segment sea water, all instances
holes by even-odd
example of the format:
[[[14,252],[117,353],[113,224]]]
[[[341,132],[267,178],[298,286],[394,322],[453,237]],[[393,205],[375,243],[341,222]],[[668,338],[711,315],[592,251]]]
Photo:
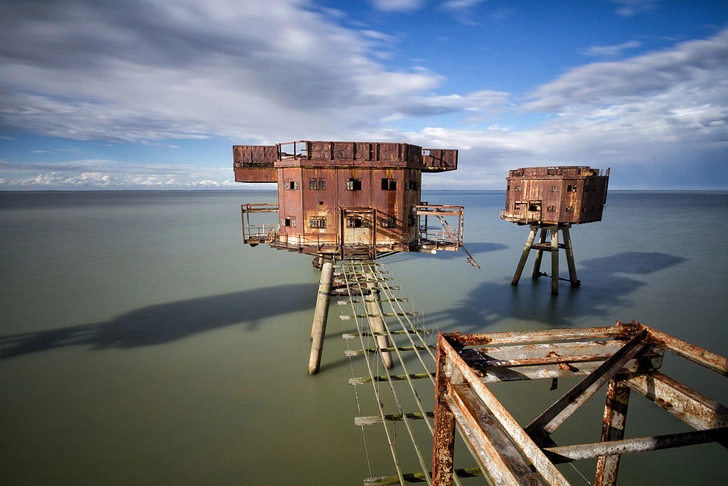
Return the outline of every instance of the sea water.
[[[358,414],[354,391],[347,381],[353,373],[340,334],[353,330],[335,317],[339,311],[332,302],[320,374],[307,376],[311,324],[319,274],[308,256],[241,244],[241,203],[276,202],[275,191],[120,192],[0,192],[0,482],[8,485],[148,484],[161,485],[238,484],[355,485],[367,476],[393,474],[387,443],[369,439],[366,447],[352,418]],[[610,192],[602,222],[574,226],[571,231],[580,288],[561,283],[559,296],[550,296],[550,279],[531,280],[532,256],[517,288],[510,284],[529,229],[498,220],[506,195],[499,191],[424,191],[423,198],[431,204],[465,205],[465,245],[483,269],[469,266],[463,253],[399,254],[383,259],[428,326],[463,333],[613,325],[617,321],[638,321],[718,353],[728,356],[728,256],[726,252],[728,192]],[[725,448],[712,444],[622,457],[619,484],[718,484],[726,478]],[[501,384],[498,393],[519,421],[528,422],[569,388],[549,393],[550,382]],[[685,431],[687,426],[633,393],[627,423],[627,437]],[[603,392],[569,420],[558,440],[599,440]],[[665,371],[726,405],[728,386],[692,366],[673,366]],[[575,485],[593,481],[593,460],[560,467]],[[542,268],[551,272],[547,254]],[[468,456],[466,450],[456,450],[456,457]]]

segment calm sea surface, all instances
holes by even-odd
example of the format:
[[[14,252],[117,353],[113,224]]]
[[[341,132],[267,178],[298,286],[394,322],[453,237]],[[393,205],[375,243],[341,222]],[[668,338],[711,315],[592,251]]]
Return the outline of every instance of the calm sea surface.
[[[0,193],[0,484],[15,485],[250,485],[356,485],[370,475],[361,430],[352,423],[357,410],[341,333],[353,330],[335,317],[340,312],[332,302],[321,373],[308,377],[309,335],[319,275],[308,256],[241,244],[239,204],[276,201],[275,192],[76,192]],[[581,288],[573,289],[563,282],[558,297],[550,296],[550,280],[530,280],[531,258],[518,287],[509,285],[529,229],[498,220],[505,193],[429,191],[422,197],[430,203],[465,205],[465,244],[483,269],[468,266],[463,253],[430,255],[400,254],[384,260],[430,325],[444,331],[477,332],[613,325],[617,321],[639,321],[720,354],[728,356],[728,193],[610,192],[603,222],[573,227],[572,237]],[[724,484],[728,468],[726,449],[711,444],[623,457],[619,484]],[[627,424],[628,437],[684,431],[685,425],[633,393]],[[501,384],[500,395],[516,408],[513,416],[527,422],[561,395],[547,390],[550,383]],[[724,404],[728,403],[727,384],[692,367],[673,366],[666,358],[665,371]],[[574,436],[598,441],[604,393],[599,393],[574,419],[577,431],[561,433],[565,443]],[[368,440],[373,476],[393,473],[385,442]],[[574,484],[588,484],[569,466],[563,470]],[[590,481],[593,477],[593,462],[575,465]]]

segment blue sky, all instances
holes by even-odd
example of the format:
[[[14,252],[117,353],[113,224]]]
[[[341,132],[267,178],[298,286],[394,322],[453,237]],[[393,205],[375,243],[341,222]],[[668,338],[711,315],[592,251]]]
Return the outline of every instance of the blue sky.
[[[267,144],[295,140],[402,141],[433,148],[455,148],[461,151],[458,171],[425,176],[424,187],[444,189],[504,189],[508,169],[547,165],[584,165],[611,170],[610,189],[728,189],[728,1],[607,0],[575,1],[425,0],[205,0],[0,0],[0,189],[122,189],[251,188],[233,182],[231,148],[232,144]]]

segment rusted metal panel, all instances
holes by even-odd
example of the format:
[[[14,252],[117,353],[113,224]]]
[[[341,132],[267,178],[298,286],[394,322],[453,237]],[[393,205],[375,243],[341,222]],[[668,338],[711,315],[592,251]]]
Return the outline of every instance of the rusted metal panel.
[[[277,159],[277,150],[276,146],[249,146],[235,145],[233,148],[233,165],[236,182],[260,182],[264,183],[277,181],[277,172],[273,165]]]
[[[702,395],[657,371],[666,350],[724,376],[728,373],[728,362],[725,358],[633,321],[610,327],[469,335],[454,334],[440,335],[438,340],[437,375],[443,377],[436,390],[435,402],[448,405],[467,441],[472,439],[475,450],[490,456],[479,460],[491,477],[514,475],[521,484],[530,480],[530,471],[522,472],[522,457],[526,457],[547,484],[567,484],[565,479],[552,469],[555,463],[598,457],[595,484],[616,484],[620,454],[662,449],[715,441],[725,444],[728,431],[728,408]],[[522,429],[488,390],[487,382],[515,379],[511,376],[497,374],[503,370],[523,375],[518,379],[534,379],[583,373],[582,366],[594,367],[598,363],[596,368],[526,427]],[[700,431],[630,439],[623,439],[631,388]],[[601,443],[557,446],[547,437],[600,387],[608,382]],[[505,433],[518,450],[516,455],[503,453],[503,447],[490,448],[486,440],[494,426]],[[551,369],[551,373],[539,374],[537,366]],[[437,464],[433,462],[433,477],[440,477]],[[433,458],[442,451],[433,450]],[[448,396],[440,396],[445,388]]]
[[[278,179],[277,171],[274,169],[251,167],[244,168],[234,168],[235,182],[256,183],[275,183]]]
[[[402,145],[404,144],[394,143],[379,143],[379,158],[378,160],[390,162],[399,161],[404,160],[401,153]]]
[[[278,151],[277,146],[249,146],[235,145],[233,148],[233,152],[234,166],[255,166],[272,167],[277,158]]]
[[[355,160],[355,152],[356,144],[353,142],[333,142],[333,160]]]
[[[422,154],[422,161],[424,166],[426,167],[425,172],[441,172],[455,170],[457,169],[458,157],[458,151],[450,149],[423,149]]]
[[[329,161],[333,159],[333,142],[313,141],[310,144],[310,159],[315,160],[320,160]]]

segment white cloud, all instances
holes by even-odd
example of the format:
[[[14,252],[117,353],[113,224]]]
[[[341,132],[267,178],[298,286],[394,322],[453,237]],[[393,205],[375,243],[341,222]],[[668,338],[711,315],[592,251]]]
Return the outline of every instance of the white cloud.
[[[410,12],[421,8],[425,5],[425,0],[371,0],[372,5],[379,10],[391,12]]]
[[[37,190],[48,189],[143,189],[155,188],[159,189],[232,188],[240,185],[234,182],[229,168],[203,168],[186,165],[152,164],[133,164],[104,160],[91,159],[59,163],[36,163],[32,164],[20,163],[0,162],[0,189],[33,189]]]
[[[618,5],[615,12],[620,16],[627,17],[631,17],[640,14],[654,11],[658,8],[659,0],[609,0],[613,3]]]
[[[448,0],[442,3],[442,7],[446,9],[453,10],[458,10],[469,9],[474,7],[488,0]]]
[[[546,165],[587,165],[603,169],[612,168],[612,188],[725,188],[725,178],[728,174],[728,29],[711,38],[679,44],[671,49],[644,55],[618,62],[591,64],[573,69],[551,82],[539,87],[518,110],[524,113],[548,115],[544,121],[528,129],[502,131],[500,123],[492,124],[483,130],[461,130],[432,127],[410,135],[413,140],[426,140],[435,145],[461,148],[459,171],[440,175],[431,183],[453,188],[474,186],[486,189],[503,189],[504,173],[513,168]]]
[[[677,167],[676,160],[696,161],[680,170],[725,163],[728,140],[728,29],[708,39],[685,42],[671,48],[615,62],[593,63],[578,67],[537,88],[526,97],[486,88],[467,93],[438,94],[445,77],[420,66],[394,70],[377,61],[399,37],[367,29],[348,30],[331,21],[332,14],[317,14],[306,0],[279,0],[273,10],[267,0],[209,0],[203,6],[193,0],[150,1],[77,0],[74,10],[49,1],[40,12],[33,2],[7,2],[0,16],[0,56],[3,60],[3,75],[0,79],[0,128],[82,140],[129,142],[175,147],[175,140],[226,137],[241,143],[271,143],[302,138],[406,141],[429,147],[460,148],[460,171],[435,176],[432,183],[452,187],[502,189],[504,173],[515,167],[548,164],[618,167],[614,177],[623,177],[650,161],[650,167]],[[128,164],[105,160],[79,160],[63,164],[0,164],[1,186],[94,187],[234,187],[230,168],[210,169],[189,166]],[[588,54],[615,55],[639,46],[632,41],[612,46],[593,46]],[[460,121],[471,129],[441,127],[444,116]],[[425,2],[386,2],[401,9],[420,9]],[[461,9],[473,5],[469,2],[459,2]],[[413,126],[407,131],[393,127]]]
[[[4,60],[0,92],[0,125],[41,134],[85,140],[146,141],[204,138],[211,134],[243,139],[278,139],[299,138],[302,131],[332,137],[371,126],[374,120],[392,114],[391,105],[430,104],[425,94],[439,85],[441,77],[424,69],[391,71],[371,59],[373,49],[380,58],[386,57],[386,45],[395,41],[394,37],[372,30],[357,31],[343,29],[307,7],[304,0],[280,0],[272,10],[267,0],[212,0],[203,7],[193,0],[162,2],[132,0],[122,7],[118,2],[84,0],[67,10],[50,4],[42,16],[22,1],[5,7],[6,15],[0,21],[0,55]]]
[[[642,43],[638,41],[630,41],[615,45],[597,46],[593,46],[583,51],[586,56],[594,56],[615,57],[621,55],[626,50],[640,47]]]
[[[536,89],[522,108],[533,111],[564,111],[577,106],[598,107],[637,102],[647,99],[657,99],[662,96],[673,98],[669,102],[665,99],[666,106],[688,104],[711,102],[726,104],[726,78],[728,74],[728,29],[711,38],[686,42],[672,49],[643,55],[618,62],[595,63],[573,69],[555,80]]]

